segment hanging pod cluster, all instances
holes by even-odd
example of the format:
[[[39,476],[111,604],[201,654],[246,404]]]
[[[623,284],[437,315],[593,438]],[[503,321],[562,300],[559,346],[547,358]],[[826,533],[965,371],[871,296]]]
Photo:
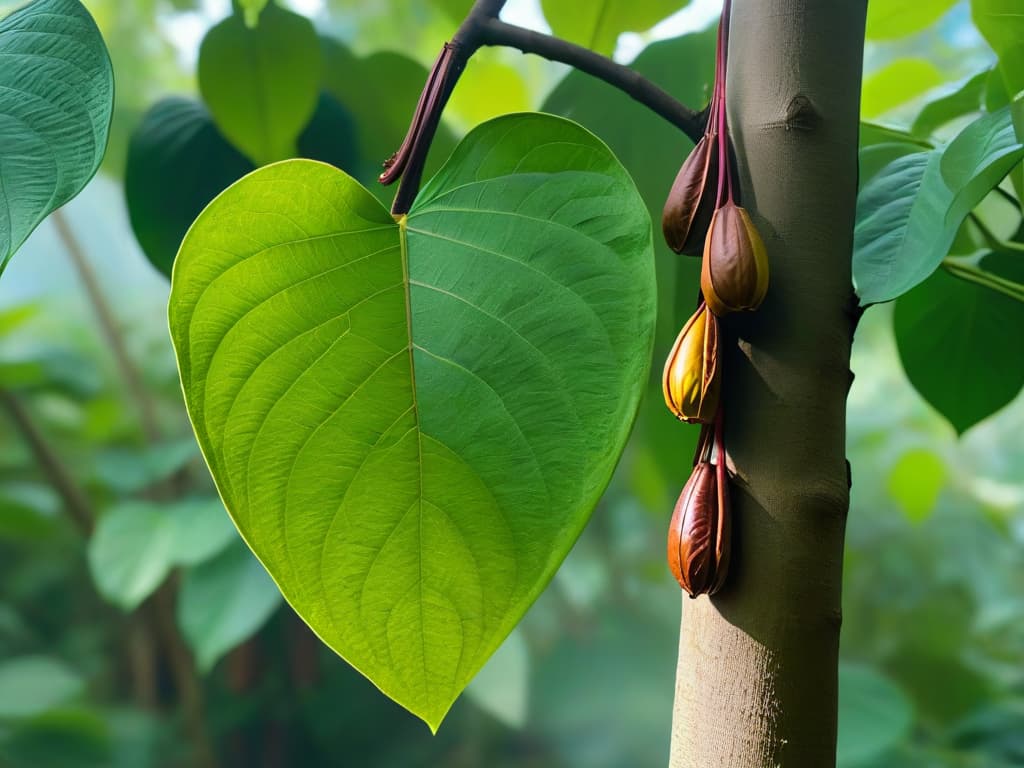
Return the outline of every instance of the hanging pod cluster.
[[[723,584],[728,570],[730,521],[723,427],[723,409],[720,397],[722,371],[719,337],[719,317],[732,312],[757,310],[767,293],[769,271],[765,244],[747,212],[740,204],[733,166],[726,107],[726,77],[730,0],[725,1],[719,26],[715,81],[705,133],[683,164],[673,184],[663,211],[662,225],[666,242],[676,253],[702,257],[701,298],[697,310],[681,330],[666,361],[663,378],[663,393],[667,407],[681,421],[704,424],[692,473],[677,502],[669,527],[668,558],[672,573],[689,595],[714,594]]]

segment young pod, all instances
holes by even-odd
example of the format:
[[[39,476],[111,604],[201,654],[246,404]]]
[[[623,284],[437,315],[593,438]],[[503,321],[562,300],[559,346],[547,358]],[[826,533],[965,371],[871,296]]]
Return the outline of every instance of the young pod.
[[[718,406],[720,383],[718,359],[718,327],[716,318],[702,302],[697,311],[687,322],[678,336],[666,361],[663,376],[663,394],[667,407],[678,419],[692,423],[712,423]]]
[[[700,140],[683,163],[671,188],[663,210],[662,226],[665,239],[670,248],[677,253],[694,256],[701,256],[714,210],[718,181],[718,137],[716,133],[707,133]]]
[[[768,287],[769,270],[766,250],[763,241],[745,209],[730,201],[714,212],[707,238],[702,265],[701,288],[705,300],[713,313],[720,316],[730,312],[755,309],[762,303]]]
[[[730,526],[727,491],[724,482],[720,484],[718,467],[707,461],[701,461],[695,467],[676,504],[669,527],[667,553],[670,570],[683,589],[693,598],[701,594],[713,594],[721,588],[728,572],[729,556]]]

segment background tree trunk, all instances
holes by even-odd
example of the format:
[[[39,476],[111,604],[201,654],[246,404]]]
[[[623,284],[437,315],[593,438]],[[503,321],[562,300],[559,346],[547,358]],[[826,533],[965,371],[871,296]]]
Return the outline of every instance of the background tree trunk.
[[[728,75],[730,121],[741,171],[742,197],[766,241],[771,262],[771,282],[766,302],[757,314],[725,321],[729,339],[724,381],[726,440],[733,480],[734,540],[732,572],[724,590],[713,599],[684,600],[670,768],[825,768],[834,765],[837,716],[837,669],[841,606],[841,570],[849,485],[845,457],[845,400],[851,378],[849,360],[856,306],[851,287],[851,254],[857,180],[858,117],[866,0],[734,0]]]

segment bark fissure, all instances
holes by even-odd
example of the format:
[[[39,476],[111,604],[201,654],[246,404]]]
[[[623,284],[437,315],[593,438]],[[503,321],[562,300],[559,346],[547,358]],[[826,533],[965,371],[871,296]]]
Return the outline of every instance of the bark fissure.
[[[716,597],[683,601],[670,768],[827,768],[835,763],[838,646],[841,617],[841,571],[849,481],[845,460],[845,401],[849,383],[851,262],[857,179],[857,137],[865,0],[734,0],[730,33],[729,110],[744,202],[765,240],[773,273],[767,297],[757,314],[724,319],[722,327],[727,370],[722,398],[730,417],[725,427],[730,468],[734,470],[732,574]]]

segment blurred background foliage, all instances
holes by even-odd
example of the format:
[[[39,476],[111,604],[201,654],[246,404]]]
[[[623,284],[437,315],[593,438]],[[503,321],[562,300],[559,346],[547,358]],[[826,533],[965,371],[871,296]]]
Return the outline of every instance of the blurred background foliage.
[[[453,710],[437,738],[321,645],[288,608],[236,535],[212,487],[185,416],[166,327],[167,278],[177,241],[204,202],[256,164],[296,154],[328,160],[371,185],[382,160],[398,146],[430,63],[469,5],[469,0],[297,0],[264,10],[263,49],[200,48],[209,28],[252,42],[224,0],[86,0],[110,46],[118,85],[114,127],[103,171],[81,196],[32,235],[0,285],[0,765],[21,768],[212,766],[512,766],[613,768],[662,764],[668,749],[680,594],[664,563],[664,535],[674,499],[687,475],[695,431],[672,421],[653,385],[619,471],[587,529],[553,583]],[[913,389],[904,370],[907,344],[933,344],[942,355],[942,339],[896,342],[891,304],[867,311],[855,341],[848,441],[854,481],[845,572],[840,758],[842,768],[1006,767],[1024,764],[1024,401],[1020,397],[960,434]],[[947,140],[982,107],[996,71],[1012,94],[1011,40],[1000,63],[973,23],[969,2],[871,0],[863,116],[926,142]],[[452,101],[433,156],[438,163],[467,127],[502,112],[541,108],[577,119],[602,136],[630,169],[654,216],[690,144],[679,133],[605,85],[517,52],[486,50],[473,60]],[[511,0],[504,17],[612,53],[695,107],[702,105],[712,78],[714,0],[605,0],[606,12],[595,16],[590,0]],[[660,301],[654,376],[697,291],[697,265],[658,248]],[[986,218],[1012,246],[1019,236],[1019,210],[988,200]],[[1020,326],[1007,314],[1002,338],[983,341],[988,355],[1020,345]],[[259,112],[259,98],[287,99],[292,108],[275,123]],[[275,41],[286,8],[312,22],[289,16],[290,38]],[[1018,165],[998,197],[1013,199]]]

